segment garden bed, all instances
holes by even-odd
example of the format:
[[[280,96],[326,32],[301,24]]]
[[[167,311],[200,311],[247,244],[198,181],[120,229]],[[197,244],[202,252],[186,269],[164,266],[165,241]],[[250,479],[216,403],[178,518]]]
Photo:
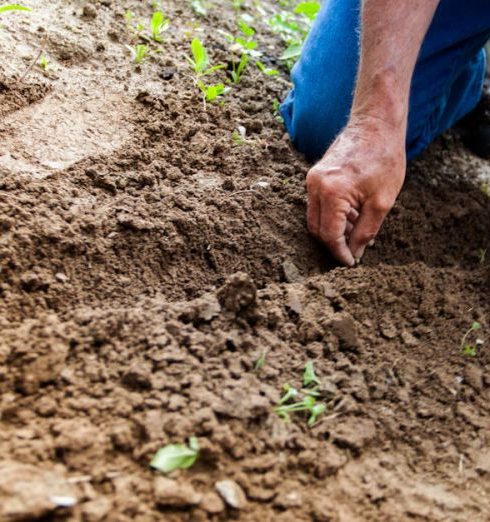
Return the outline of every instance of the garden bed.
[[[165,1],[162,6],[171,23],[160,44],[148,44],[152,55],[136,66],[126,46],[138,43],[123,13],[132,9],[137,19],[149,20],[153,9],[144,2],[102,0],[88,7],[83,2],[31,2],[34,12],[9,14],[0,33],[3,52],[0,86],[0,520],[65,519],[91,521],[212,520],[277,521],[488,520],[490,516],[490,267],[489,258],[490,200],[480,186],[488,181],[488,164],[471,159],[452,134],[443,137],[410,167],[406,184],[375,245],[356,269],[338,268],[326,251],[306,234],[304,178],[309,166],[291,147],[273,107],[288,91],[287,74],[279,59],[284,46],[249,1],[239,12],[228,2],[210,2],[207,17],[198,17],[187,2]],[[270,77],[250,65],[242,81],[216,103],[204,103],[186,59],[192,37],[203,40],[214,63],[227,60],[228,41],[217,29],[236,34],[235,19],[245,13],[252,17],[266,65],[281,72]],[[300,387],[306,362],[313,361],[326,409],[312,428],[299,413],[288,424],[274,412],[285,384]],[[157,449],[170,443],[183,443],[196,435],[201,451],[195,466],[164,476],[148,466]],[[461,339],[475,321],[482,326],[468,341],[484,340],[474,356],[462,354]],[[36,65],[23,81],[18,81],[41,45],[49,62],[45,71]],[[263,8],[272,13],[275,2],[263,0]]]

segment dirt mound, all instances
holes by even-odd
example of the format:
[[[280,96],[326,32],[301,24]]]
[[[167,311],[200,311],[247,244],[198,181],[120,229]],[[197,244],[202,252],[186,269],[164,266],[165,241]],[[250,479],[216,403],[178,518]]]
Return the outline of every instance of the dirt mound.
[[[362,265],[352,270],[336,267],[326,251],[306,235],[304,177],[309,166],[292,150],[271,107],[285,94],[286,83],[253,70],[225,99],[224,105],[204,105],[181,56],[188,49],[189,31],[197,31],[190,6],[173,1],[166,7],[173,27],[165,36],[164,51],[135,69],[123,44],[132,39],[119,5],[99,1],[82,12],[78,4],[40,2],[41,19],[51,13],[45,49],[53,61],[51,73],[32,72],[27,84],[19,88],[13,75],[0,83],[2,147],[0,151],[0,438],[2,478],[0,482],[0,519],[137,520],[349,521],[384,520],[489,520],[490,391],[488,333],[490,327],[489,200],[475,179],[488,167],[470,162],[452,134],[440,140],[410,170],[404,192]],[[300,388],[306,362],[313,361],[326,411],[311,428],[300,413],[287,424],[274,412],[286,384]],[[193,468],[163,477],[148,467],[154,452],[169,442],[183,442],[196,435],[201,455]],[[232,9],[223,7],[200,21],[212,52],[221,57],[227,44],[214,29],[234,30]],[[482,325],[477,334],[484,342],[474,358],[461,354],[461,339],[474,321]],[[278,41],[257,21],[261,46],[279,56]],[[138,16],[150,17],[149,7],[129,2]],[[246,140],[231,139],[239,127]],[[56,49],[57,34],[64,34],[61,47]]]

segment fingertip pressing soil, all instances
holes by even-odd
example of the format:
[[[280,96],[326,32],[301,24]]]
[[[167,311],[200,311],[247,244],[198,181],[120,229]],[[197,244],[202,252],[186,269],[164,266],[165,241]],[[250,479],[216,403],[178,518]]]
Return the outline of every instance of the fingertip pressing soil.
[[[153,11],[146,3],[102,1],[89,4],[38,1],[35,15],[13,14],[0,36],[10,62],[0,75],[0,520],[167,521],[433,521],[490,520],[490,362],[488,351],[490,324],[489,201],[480,184],[488,181],[488,164],[471,159],[452,133],[441,138],[409,168],[406,184],[376,243],[356,269],[338,268],[325,250],[306,234],[304,177],[309,165],[293,150],[273,112],[273,101],[282,99],[288,87],[284,70],[278,79],[253,70],[219,104],[203,103],[184,58],[193,35],[205,40],[213,61],[227,60],[227,41],[216,29],[234,32],[235,11],[229,6],[211,4],[208,17],[197,21],[188,3],[164,2],[165,13],[172,21],[159,53],[135,67],[124,44],[138,43],[123,16],[127,8],[146,21]],[[300,388],[305,362],[313,360],[326,410],[311,429],[301,414],[286,423],[274,411],[286,383]],[[168,443],[184,443],[191,435],[199,438],[200,456],[194,467],[164,476],[148,467],[155,452]],[[261,21],[250,1],[243,11],[257,17],[258,41],[273,66],[283,46]],[[18,82],[41,43],[51,63],[45,73],[36,66],[23,82]],[[482,340],[475,357],[462,355],[461,339],[475,321],[482,326],[468,341]],[[238,144],[231,134],[244,127],[245,141]]]

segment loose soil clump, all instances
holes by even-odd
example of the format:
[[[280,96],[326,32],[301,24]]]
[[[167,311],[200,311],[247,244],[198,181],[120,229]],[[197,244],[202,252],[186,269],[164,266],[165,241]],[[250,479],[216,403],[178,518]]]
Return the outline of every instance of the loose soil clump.
[[[123,44],[132,39],[118,2],[42,2],[36,3],[36,18],[18,15],[0,36],[13,63],[0,72],[0,520],[167,521],[200,520],[282,521],[489,520],[490,470],[490,267],[489,260],[490,200],[479,187],[489,167],[468,157],[453,134],[443,137],[411,167],[403,194],[361,267],[341,269],[306,232],[304,178],[309,166],[292,148],[271,106],[287,92],[286,76],[272,79],[254,70],[220,104],[203,104],[182,55],[189,52],[189,33],[198,29],[188,2],[164,2],[165,12],[173,24],[164,37],[163,51],[136,68]],[[286,383],[299,387],[307,361],[313,361],[327,409],[311,429],[301,415],[286,424],[274,411]],[[191,435],[199,438],[200,458],[192,468],[163,476],[148,466],[156,450],[169,443],[185,442]],[[215,28],[234,32],[234,11],[222,4],[200,22],[210,52],[220,60],[227,45]],[[34,70],[21,85],[18,81],[43,37],[53,70]],[[461,337],[476,320],[484,343],[475,357],[465,357],[460,350]],[[256,23],[261,47],[277,59],[282,45],[261,21]],[[123,6],[148,19],[152,10],[138,1]],[[244,144],[231,139],[238,126],[247,129]],[[250,1],[245,12],[255,14]]]

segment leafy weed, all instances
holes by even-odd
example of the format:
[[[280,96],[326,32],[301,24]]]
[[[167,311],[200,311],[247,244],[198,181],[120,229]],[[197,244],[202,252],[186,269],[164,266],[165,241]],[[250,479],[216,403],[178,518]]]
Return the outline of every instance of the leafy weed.
[[[199,455],[199,445],[196,437],[190,437],[188,446],[184,444],[170,444],[158,450],[150,464],[151,467],[164,473],[168,473],[177,469],[188,469],[195,463]]]

